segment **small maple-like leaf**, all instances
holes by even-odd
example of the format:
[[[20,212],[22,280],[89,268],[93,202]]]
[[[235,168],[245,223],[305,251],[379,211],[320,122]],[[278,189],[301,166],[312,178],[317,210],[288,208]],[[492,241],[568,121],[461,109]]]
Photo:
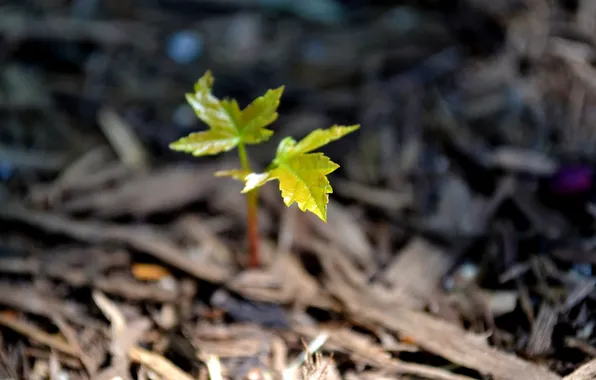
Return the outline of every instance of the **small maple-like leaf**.
[[[332,188],[326,175],[336,170],[339,166],[321,153],[297,154],[284,160],[279,161],[276,167],[266,173],[252,173],[245,177],[245,187],[241,192],[245,193],[254,189],[273,179],[277,179],[284,203],[289,206],[296,202],[301,211],[310,211],[326,222],[328,194],[332,192]]]
[[[282,86],[276,89],[267,91],[264,95],[257,98],[242,111],[235,99],[228,99],[221,100],[213,95],[212,88],[215,80],[209,70],[197,81],[194,87],[195,92],[186,94],[186,99],[194,110],[198,118],[209,127],[208,131],[192,133],[188,136],[180,139],[170,145],[171,150],[183,151],[197,156],[212,155],[231,150],[241,143],[250,144],[256,144],[268,140],[274,133],[266,127],[278,118],[277,110],[284,87]]]
[[[242,169],[232,169],[228,170],[223,170],[215,172],[215,176],[218,177],[231,177],[234,179],[245,182],[245,178],[249,175],[249,171]]]
[[[248,144],[254,144],[268,140],[274,132],[266,128],[266,127],[275,121],[278,117],[277,109],[279,105],[281,96],[284,90],[284,85],[276,89],[267,91],[264,95],[257,98],[243,110],[241,112],[241,121],[243,137],[243,141]]]
[[[213,155],[230,150],[236,147],[241,139],[235,134],[227,130],[221,130],[211,129],[211,130],[199,132],[194,132],[170,144],[170,150],[179,151],[190,153],[196,156]]]
[[[339,139],[348,134],[358,129],[360,125],[344,126],[335,125],[327,129],[318,129],[313,131],[292,147],[291,149],[293,153],[306,153],[311,152],[329,143]]]
[[[270,172],[271,177],[279,179],[279,186],[284,203],[288,206],[296,202],[301,211],[309,211],[318,216],[321,220],[326,221],[328,194],[332,193],[332,188],[326,175],[336,170],[339,166],[321,153],[309,153],[307,154],[298,154],[286,160],[281,161],[278,166]]]
[[[263,173],[250,173],[244,178],[245,186],[242,192],[246,193],[262,185],[271,180],[277,179],[284,203],[289,206],[296,202],[301,211],[310,211],[326,222],[327,207],[329,194],[333,191],[327,176],[340,166],[321,153],[309,153],[320,147],[358,129],[360,125],[348,126],[339,126],[335,125],[328,129],[319,129],[312,132],[299,142],[290,137],[284,138],[279,144],[274,161],[270,169]]]
[[[246,193],[251,191],[261,186],[267,182],[276,178],[273,176],[271,171],[261,173],[251,173],[247,175],[244,179],[245,183],[245,186],[241,193]]]
[[[198,118],[206,124],[211,129],[220,131],[225,130],[231,133],[237,133],[238,128],[234,116],[233,108],[230,103],[236,103],[232,101],[222,101],[212,94],[212,89],[214,82],[214,78],[209,70],[197,81],[194,88],[195,92],[186,94],[187,102],[190,104]]]

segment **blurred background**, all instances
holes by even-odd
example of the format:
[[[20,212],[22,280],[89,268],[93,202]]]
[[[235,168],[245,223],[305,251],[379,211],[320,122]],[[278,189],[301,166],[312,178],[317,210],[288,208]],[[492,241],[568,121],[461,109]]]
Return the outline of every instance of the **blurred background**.
[[[310,336],[292,322],[308,320],[307,326],[362,318],[364,336],[382,334],[370,325],[391,331],[417,350],[397,349],[376,335],[380,349],[398,359],[431,366],[472,378],[515,378],[521,370],[517,361],[491,366],[472,354],[483,350],[459,337],[469,356],[438,346],[427,322],[415,326],[362,315],[346,304],[363,305],[371,291],[389,304],[452,323],[465,330],[488,335],[486,346],[541,366],[541,379],[559,378],[596,355],[594,253],[594,182],[596,102],[595,34],[596,2],[589,0],[90,0],[24,0],[0,2],[0,308],[0,331],[5,338],[5,372],[16,378],[29,365],[49,363],[48,341],[35,350],[23,337],[56,330],[84,347],[74,353],[62,350],[58,362],[75,378],[104,369],[110,335],[98,327],[89,343],[80,337],[95,322],[107,327],[96,291],[114,298],[127,316],[150,317],[157,335],[144,334],[144,347],[169,358],[190,374],[199,371],[186,329],[201,337],[204,321],[228,328],[245,321],[258,327],[283,326],[303,337]],[[322,149],[342,167],[331,175],[332,193],[327,225],[283,205],[274,182],[262,189],[259,219],[265,264],[278,269],[266,273],[269,282],[245,272],[245,212],[240,183],[212,176],[215,169],[236,167],[234,152],[218,157],[197,158],[168,150],[170,142],[204,127],[184,98],[207,69],[215,76],[215,96],[236,98],[242,107],[268,89],[286,85],[271,141],[248,151],[257,169],[268,164],[283,136],[303,137],[313,129],[360,123],[362,129]],[[379,363],[340,355],[358,351],[342,339],[337,374],[364,376],[356,364],[388,369]],[[370,289],[346,295],[328,283],[348,265]],[[251,365],[223,363],[242,377]],[[291,353],[302,348],[297,337],[284,339]],[[104,341],[103,349],[90,354],[85,347]]]

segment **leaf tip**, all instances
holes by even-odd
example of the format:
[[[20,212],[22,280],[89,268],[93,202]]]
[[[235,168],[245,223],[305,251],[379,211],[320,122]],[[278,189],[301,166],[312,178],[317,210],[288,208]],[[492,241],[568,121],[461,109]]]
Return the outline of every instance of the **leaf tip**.
[[[330,130],[334,130],[338,133],[338,137],[336,138],[340,138],[357,130],[362,126],[360,124],[346,125],[342,125],[334,124],[330,129]]]
[[[281,97],[285,90],[285,85],[282,85],[277,88],[271,91],[277,94],[275,95],[279,94],[278,97]]]
[[[248,171],[241,169],[232,169],[230,170],[221,170],[217,171],[214,173],[215,177],[231,177],[236,180],[242,181],[244,182],[247,175],[249,174]]]
[[[323,212],[319,213],[315,213],[323,223],[327,223],[327,214],[325,209]]]
[[[348,131],[347,133],[350,133],[355,131],[359,129],[362,126],[359,124],[353,124],[355,125],[347,126],[346,127]]]
[[[273,179],[273,178],[270,172],[265,172],[263,173],[251,173],[247,174],[244,178],[245,186],[240,193],[247,193],[261,186],[267,182]]]
[[[175,141],[170,143],[168,146],[170,150],[175,151],[182,151],[184,150],[182,144],[181,139]]]
[[[194,89],[195,93],[200,92],[206,92],[204,91],[210,92],[214,84],[215,80],[211,70],[207,70],[197,81],[194,86]]]
[[[329,160],[329,164],[328,162],[329,168],[329,173],[331,173],[340,168],[340,165],[333,161]]]

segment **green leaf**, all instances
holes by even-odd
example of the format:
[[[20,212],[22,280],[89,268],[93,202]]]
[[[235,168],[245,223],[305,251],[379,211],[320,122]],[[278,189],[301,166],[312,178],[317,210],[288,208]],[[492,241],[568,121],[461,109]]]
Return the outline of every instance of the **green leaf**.
[[[289,206],[296,202],[301,211],[309,211],[318,216],[321,220],[326,221],[328,198],[328,194],[332,192],[332,188],[326,175],[336,170],[339,166],[321,153],[310,153],[297,155],[281,162],[278,167],[270,171],[271,177],[279,179],[279,186],[284,203]]]
[[[234,99],[227,99],[227,98],[220,101],[224,109],[230,117],[233,126],[235,131],[242,125],[242,112],[236,100]]]
[[[186,94],[186,98],[198,117],[202,121],[209,127],[209,131],[195,133],[181,139],[170,145],[171,149],[187,152],[197,156],[218,154],[232,149],[242,142],[246,144],[256,144],[267,140],[273,135],[273,131],[266,128],[277,119],[278,115],[277,111],[284,86],[268,91],[262,96],[257,98],[245,108],[241,110],[236,100],[230,99],[221,100],[213,95],[212,90],[214,78],[211,72],[207,71],[196,83],[194,87],[195,92]]]
[[[262,173],[251,173],[246,176],[244,180],[245,182],[245,186],[242,191],[242,193],[246,193],[251,191],[261,186],[267,182],[276,179],[272,172],[266,172]]]
[[[285,137],[285,138],[281,140],[278,146],[276,153],[276,157],[274,161],[275,162],[284,157],[288,157],[292,155],[293,151],[294,148],[296,144],[296,140],[294,138],[290,137]]]
[[[284,85],[276,89],[267,91],[264,95],[257,98],[241,112],[241,119],[240,124],[242,126],[243,141],[248,144],[254,144],[267,140],[273,135],[273,131],[265,128],[275,121],[278,117],[277,109],[279,105],[281,96],[284,90]]]
[[[194,110],[197,117],[207,125],[212,130],[227,131],[231,134],[238,135],[238,130],[234,116],[233,108],[230,101],[222,102],[211,93],[214,79],[210,71],[207,71],[197,82],[194,87],[195,93],[187,93],[186,98],[188,102]]]
[[[310,211],[326,222],[328,195],[333,190],[326,175],[336,170],[339,166],[321,153],[309,153],[296,155],[280,162],[276,168],[264,173],[252,173],[245,177],[245,188],[241,191],[245,193],[254,189],[273,179],[277,179],[284,203],[289,207],[296,202],[301,211]]]
[[[233,169],[229,170],[226,170],[216,171],[215,174],[216,177],[231,177],[234,179],[245,182],[245,179],[249,173],[247,170],[239,169]]]
[[[312,132],[299,142],[290,137],[286,137],[279,143],[274,161],[267,172],[258,174],[252,173],[246,176],[244,192],[250,191],[273,179],[277,179],[284,203],[289,206],[295,202],[302,211],[310,211],[326,222],[327,212],[328,196],[333,190],[326,176],[336,170],[339,166],[321,153],[309,153],[316,149],[340,138],[358,129],[360,125],[346,126],[335,125],[328,129],[319,129]]]
[[[298,143],[294,143],[290,146],[290,141],[285,143],[289,145],[284,150],[287,152],[284,154],[299,154],[311,152],[329,143],[339,139],[348,134],[356,130],[361,126],[358,125],[344,126],[335,125],[327,129],[318,129],[311,132]]]
[[[213,129],[207,131],[195,132],[174,142],[169,145],[170,149],[183,152],[190,153],[195,156],[213,155],[230,150],[237,146],[240,140],[238,136],[229,130],[219,130]]]

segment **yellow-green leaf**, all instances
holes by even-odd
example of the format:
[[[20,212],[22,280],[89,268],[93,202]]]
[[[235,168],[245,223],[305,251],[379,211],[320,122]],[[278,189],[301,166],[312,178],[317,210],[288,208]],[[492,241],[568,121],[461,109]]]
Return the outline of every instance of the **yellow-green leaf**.
[[[230,101],[222,102],[212,94],[212,87],[215,80],[209,70],[195,83],[195,93],[187,93],[186,98],[188,102],[194,110],[198,118],[206,124],[213,130],[223,131],[227,131],[231,134],[238,134],[238,128],[234,119],[233,108]]]
[[[275,161],[279,160],[285,157],[290,157],[294,151],[294,146],[295,148],[296,143],[295,139],[291,137],[286,137],[280,141],[277,148]]]
[[[271,170],[268,175],[261,180],[259,185],[269,180],[274,178],[279,180],[279,186],[285,205],[289,206],[296,202],[301,211],[309,211],[318,216],[321,220],[326,221],[327,214],[328,194],[332,192],[332,188],[327,177],[327,175],[336,170],[339,166],[321,153],[310,153],[308,154],[299,154],[280,161],[277,167]]]
[[[241,142],[248,144],[256,144],[268,140],[274,132],[266,128],[278,118],[277,110],[284,87],[282,86],[276,89],[267,91],[264,95],[257,98],[245,108],[241,110],[236,100],[230,99],[219,99],[213,95],[212,90],[214,78],[211,72],[207,71],[195,84],[193,93],[186,94],[186,98],[200,120],[204,122],[212,131],[218,131],[220,135],[237,137],[234,147]],[[226,150],[233,148],[226,146]],[[221,150],[215,153],[225,151]]]
[[[284,85],[276,89],[267,91],[264,95],[257,98],[241,112],[240,126],[242,124],[242,131],[243,141],[248,144],[255,144],[269,139],[274,132],[266,128],[266,127],[275,121],[278,117],[277,109],[279,105],[281,96],[284,90]]]
[[[290,149],[291,154],[298,154],[311,152],[329,143],[339,139],[348,134],[358,129],[360,125],[344,126],[335,125],[327,129],[318,129],[313,131],[296,144]]]
[[[326,222],[326,210],[328,202],[328,194],[332,193],[332,188],[326,175],[336,170],[339,166],[321,153],[309,153],[316,149],[340,138],[358,129],[360,125],[346,126],[335,125],[328,129],[318,129],[310,133],[298,143],[291,137],[286,137],[279,143],[274,161],[270,170],[259,177],[260,181],[254,180],[254,187],[258,187],[267,181],[275,178],[279,180],[281,193],[287,207],[296,202],[302,211],[310,211]]]
[[[211,129],[211,130],[199,132],[195,132],[174,142],[169,145],[170,149],[183,152],[190,153],[195,156],[215,155],[216,154],[231,150],[239,144],[239,137],[232,132],[227,130],[219,130]]]
[[[214,78],[212,74],[211,70],[207,70],[201,78],[195,83],[194,87],[194,91],[197,92],[203,92],[205,91],[210,92],[214,84],[215,79]]]
[[[216,171],[215,174],[216,177],[231,177],[234,179],[244,182],[246,177],[250,173],[246,170],[240,169],[233,169],[229,170],[226,170]]]
[[[245,187],[243,188],[242,193],[246,193],[251,191],[269,181],[276,178],[272,177],[270,172],[258,173],[250,173],[249,171],[242,169],[233,169],[229,170],[216,171],[215,176],[220,177],[231,177],[237,180],[243,181],[245,183]]]
[[[246,193],[251,191],[261,186],[267,182],[271,180],[275,179],[271,172],[266,172],[264,173],[251,173],[247,175],[244,179],[245,183],[245,186],[241,193]]]
[[[221,104],[225,110],[228,114],[234,126],[234,130],[238,131],[242,124],[242,112],[236,100],[234,99],[226,99],[228,98],[220,100]]]

